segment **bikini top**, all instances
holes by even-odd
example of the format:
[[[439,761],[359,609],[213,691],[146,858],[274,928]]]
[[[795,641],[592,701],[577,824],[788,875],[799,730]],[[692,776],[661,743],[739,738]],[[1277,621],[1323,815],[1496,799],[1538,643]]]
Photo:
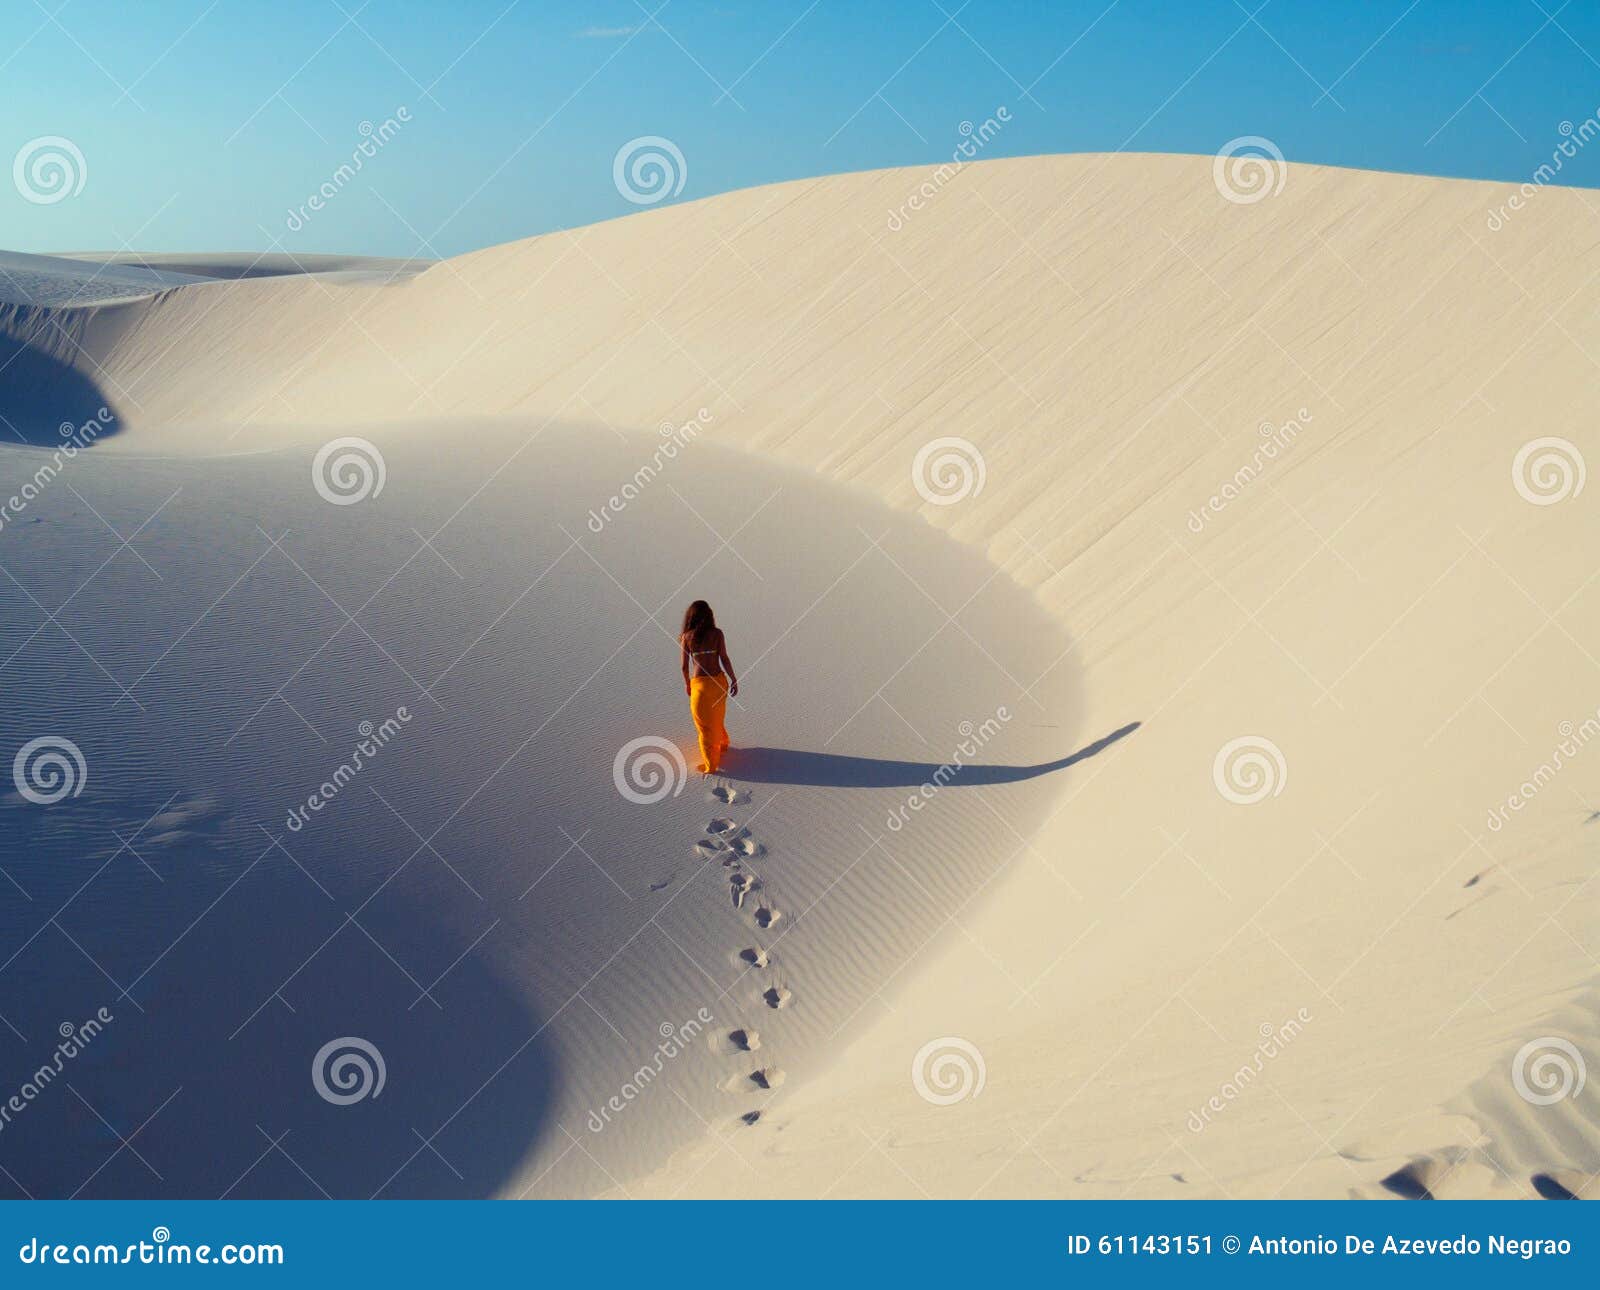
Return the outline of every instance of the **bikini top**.
[[[690,649],[686,640],[681,638],[690,657],[697,660],[708,655],[712,657],[714,670],[721,671],[719,666],[721,650],[721,643],[720,638],[715,648],[699,650]]]

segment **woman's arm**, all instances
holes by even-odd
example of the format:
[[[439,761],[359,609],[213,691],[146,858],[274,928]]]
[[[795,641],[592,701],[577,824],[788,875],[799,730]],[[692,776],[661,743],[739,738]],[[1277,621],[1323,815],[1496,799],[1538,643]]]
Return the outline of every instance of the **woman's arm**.
[[[719,633],[719,658],[722,668],[729,679],[730,687],[730,696],[736,697],[739,689],[738,681],[727,650],[725,633]]]
[[[690,676],[690,653],[687,638],[681,635],[679,639],[680,647],[680,659],[684,685],[686,694],[691,693]]]

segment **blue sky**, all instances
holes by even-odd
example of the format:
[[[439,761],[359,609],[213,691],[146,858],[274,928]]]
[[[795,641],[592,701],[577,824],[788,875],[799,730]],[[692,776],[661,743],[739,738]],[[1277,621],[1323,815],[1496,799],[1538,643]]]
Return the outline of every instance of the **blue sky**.
[[[1523,181],[1600,105],[1600,6],[1585,0],[1087,0],[970,0],[623,1],[585,4],[519,0],[10,0],[0,11],[0,162],[44,136],[69,139],[83,160],[82,189],[55,202],[26,201],[16,184],[0,184],[0,247],[22,250],[283,250],[442,255],[634,212],[613,181],[613,158],[626,141],[645,135],[669,138],[685,159],[681,201],[782,179],[947,159],[964,121],[979,122],[1006,106],[1012,119],[984,151],[991,156],[1110,150],[1212,153],[1236,135],[1265,135],[1292,161]],[[410,119],[297,231],[288,217],[356,151],[362,122],[381,123],[404,107]],[[1564,162],[1561,182],[1600,187],[1600,143]]]

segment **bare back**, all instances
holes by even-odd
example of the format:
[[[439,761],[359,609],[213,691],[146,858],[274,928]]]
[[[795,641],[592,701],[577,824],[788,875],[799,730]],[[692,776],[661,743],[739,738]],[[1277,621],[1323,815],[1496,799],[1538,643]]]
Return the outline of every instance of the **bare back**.
[[[722,659],[725,653],[723,632],[719,629],[714,628],[700,634],[699,638],[691,638],[687,633],[680,638],[680,643],[687,658],[688,674],[693,677],[723,676]]]

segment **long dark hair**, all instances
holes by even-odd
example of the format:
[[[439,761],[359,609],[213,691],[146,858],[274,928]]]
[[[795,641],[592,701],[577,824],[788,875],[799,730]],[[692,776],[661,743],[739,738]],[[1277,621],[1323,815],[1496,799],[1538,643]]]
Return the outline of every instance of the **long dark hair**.
[[[705,644],[716,629],[714,614],[709,603],[703,600],[695,600],[686,609],[683,617],[681,635],[692,644]]]

